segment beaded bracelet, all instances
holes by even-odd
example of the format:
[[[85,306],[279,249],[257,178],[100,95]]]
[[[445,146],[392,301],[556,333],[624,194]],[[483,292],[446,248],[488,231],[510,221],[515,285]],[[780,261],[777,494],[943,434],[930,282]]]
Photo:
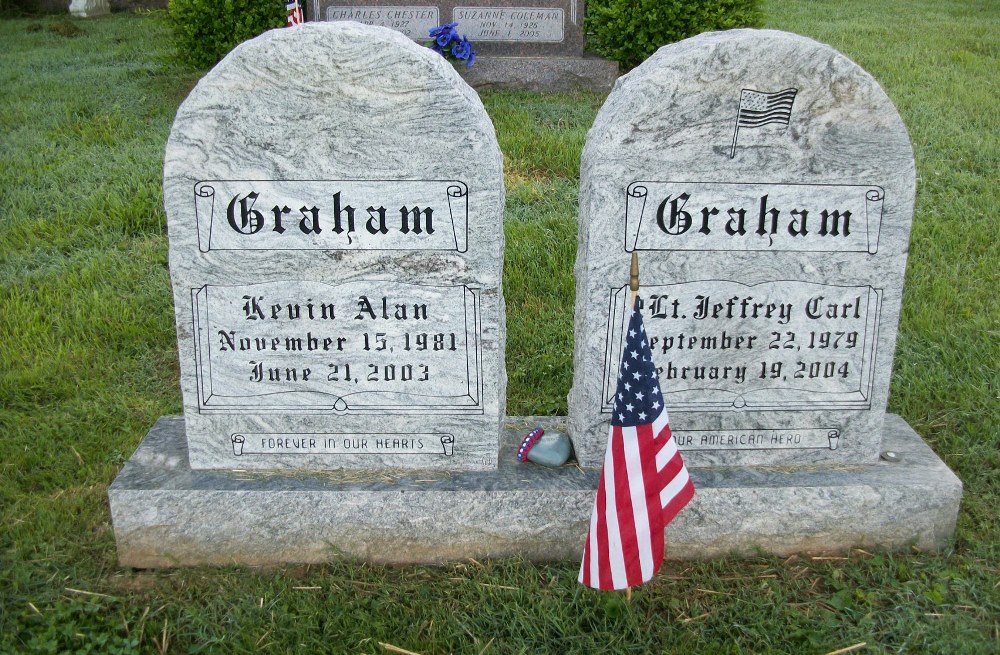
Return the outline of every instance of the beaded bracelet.
[[[537,441],[544,433],[544,429],[540,428],[535,428],[524,438],[519,448],[517,456],[519,461],[525,462],[529,451]]]

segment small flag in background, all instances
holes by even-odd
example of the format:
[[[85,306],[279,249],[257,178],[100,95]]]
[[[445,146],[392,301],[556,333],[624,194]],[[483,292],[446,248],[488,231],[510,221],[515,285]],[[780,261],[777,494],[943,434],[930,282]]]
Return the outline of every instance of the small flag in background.
[[[747,89],[742,89],[731,153],[731,158],[734,157],[739,128],[756,128],[771,123],[788,125],[790,119],[792,106],[798,89],[790,88],[778,92],[768,93]]]
[[[671,432],[637,299],[634,299],[621,365],[606,454],[584,553],[579,580],[582,584],[601,590],[619,590],[644,583],[652,578],[661,566],[664,552],[664,528],[694,496],[694,489]]]
[[[291,26],[302,24],[304,21],[302,10],[299,4],[298,0],[291,0],[286,2],[287,20],[287,27],[293,27]]]

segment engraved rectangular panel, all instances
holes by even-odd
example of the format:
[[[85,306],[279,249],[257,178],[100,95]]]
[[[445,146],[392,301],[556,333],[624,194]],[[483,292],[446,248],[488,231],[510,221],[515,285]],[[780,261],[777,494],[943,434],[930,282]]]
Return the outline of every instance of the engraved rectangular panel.
[[[206,285],[192,290],[199,413],[284,414],[307,413],[420,413],[481,414],[483,410],[477,291],[464,286],[435,286],[357,281],[336,286],[308,281],[235,286]]]
[[[640,297],[647,335],[658,371],[666,407],[672,410],[761,410],[866,409],[870,407],[881,291],[868,286],[844,286],[796,281],[777,281],[751,285],[722,280],[708,280],[667,285],[643,286]],[[628,287],[611,291],[602,412],[611,413],[625,335]]]
[[[512,41],[546,43],[561,43],[565,37],[565,14],[562,8],[529,7],[454,7],[453,20],[459,23],[459,30],[472,41]]]
[[[428,39],[428,30],[440,24],[439,8],[435,6],[326,6],[322,15],[322,21],[353,21],[369,25],[376,25],[390,28],[401,32],[410,38],[419,41]]]
[[[778,429],[767,428],[698,430],[675,430],[671,431],[679,448],[684,451],[720,450],[757,450],[822,449],[837,450],[840,443],[840,431],[834,427],[818,428],[787,427]]]
[[[422,45],[430,43],[429,29],[442,23],[457,22],[457,34],[466,36],[472,43],[479,61],[491,60],[487,65],[488,70],[505,62],[492,61],[498,57],[537,57],[578,58],[583,56],[585,44],[584,22],[586,3],[582,0],[511,0],[517,7],[489,0],[406,0],[406,4],[400,4],[400,0],[360,0],[354,5],[351,0],[310,0],[308,16],[311,21],[335,22],[352,21],[394,29]],[[469,80],[478,80],[477,75],[488,75],[475,64],[470,70]],[[561,62],[548,62],[554,66]]]
[[[257,455],[425,455],[450,458],[454,453],[454,435],[445,433],[254,433],[232,433],[230,438],[235,456]]]

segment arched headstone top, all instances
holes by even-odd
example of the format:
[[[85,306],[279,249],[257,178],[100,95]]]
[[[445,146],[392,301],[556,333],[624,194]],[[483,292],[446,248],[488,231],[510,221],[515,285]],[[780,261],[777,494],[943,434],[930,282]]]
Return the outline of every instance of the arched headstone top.
[[[890,99],[874,78],[846,56],[827,45],[799,35],[773,30],[742,29],[704,34],[662,48],[636,69],[621,77],[595,120],[585,158],[599,163],[602,159],[632,161],[636,167],[652,165],[678,165],[688,174],[709,173],[722,178],[742,179],[756,169],[758,177],[775,179],[792,174],[801,179],[833,180],[889,169],[900,171],[900,185],[913,187],[915,175],[912,149],[905,126]],[[743,91],[771,94],[789,89],[796,91],[787,124],[773,123],[755,128],[745,125],[736,130],[740,104],[752,102]]]
[[[475,161],[493,175],[503,166],[493,127],[477,94],[440,55],[392,30],[349,22],[307,24],[273,30],[238,46],[200,81],[180,107],[166,148],[165,183],[171,185],[175,177],[188,182],[195,161],[207,175],[215,168],[229,173],[241,170],[248,177],[273,175],[350,177],[362,169],[370,176],[406,173],[438,175],[464,169],[463,160]],[[251,156],[262,149],[267,156]]]

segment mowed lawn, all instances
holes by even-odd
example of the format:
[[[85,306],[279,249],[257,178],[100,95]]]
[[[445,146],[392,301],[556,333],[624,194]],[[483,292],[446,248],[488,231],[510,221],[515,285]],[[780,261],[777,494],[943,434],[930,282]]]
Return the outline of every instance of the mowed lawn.
[[[381,643],[422,653],[833,653],[999,653],[1000,649],[1000,251],[1000,4],[993,0],[767,0],[768,25],[828,42],[869,71],[891,96],[908,127],[917,159],[918,189],[890,405],[917,429],[966,484],[954,546],[941,553],[853,551],[843,557],[731,558],[708,562],[668,562],[657,578],[626,601],[622,595],[591,592],[576,583],[577,562],[537,565],[522,561],[471,561],[444,567],[382,567],[340,561],[323,566],[139,571],[118,569],[105,492],[156,418],[181,411],[161,184],[163,147],[177,106],[202,73],[174,65],[164,14],[121,14],[90,22],[51,17],[0,19],[0,416],[0,653],[389,652]],[[508,415],[564,414],[571,377],[579,151],[604,96],[489,93],[483,97],[505,154],[507,192],[505,286],[508,316]]]

